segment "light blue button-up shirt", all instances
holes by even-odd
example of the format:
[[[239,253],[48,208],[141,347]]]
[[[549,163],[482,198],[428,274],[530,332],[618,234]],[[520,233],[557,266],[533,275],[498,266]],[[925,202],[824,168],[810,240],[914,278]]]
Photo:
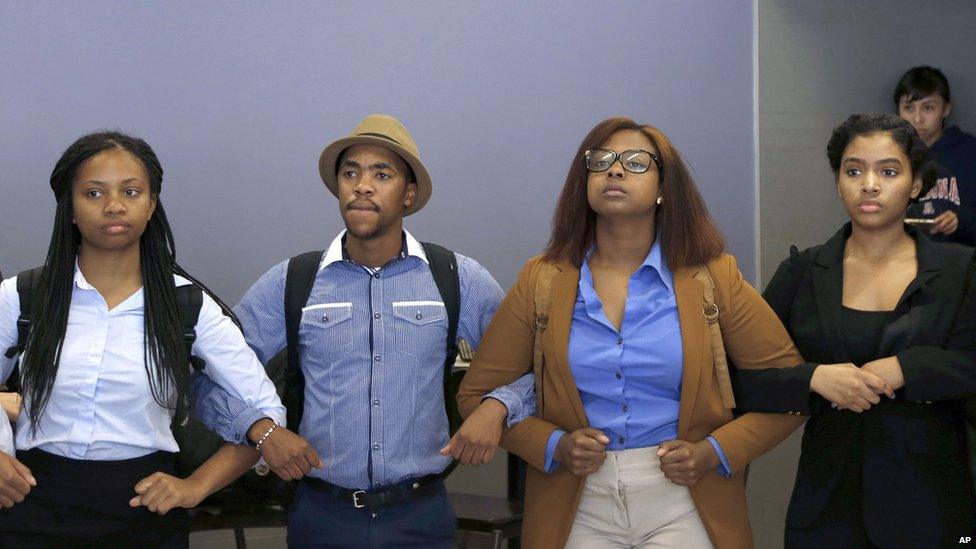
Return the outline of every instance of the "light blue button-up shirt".
[[[299,333],[301,367],[305,377],[305,407],[299,433],[309,441],[325,462],[325,467],[310,474],[342,487],[357,489],[386,485],[408,478],[437,473],[445,469],[451,459],[438,453],[449,440],[442,382],[448,324],[446,311],[420,243],[404,230],[405,251],[380,269],[370,269],[343,258],[343,233],[336,237],[324,255],[303,312]],[[242,322],[247,340],[263,363],[269,360],[286,346],[284,295],[287,266],[287,260],[273,267],[253,285],[235,310]],[[503,297],[501,288],[484,268],[470,258],[457,254],[460,282],[460,312],[458,336],[476,347]]]
[[[16,427],[16,449],[21,450],[36,448],[65,457],[90,460],[118,460],[138,457],[160,450],[174,452],[179,450],[170,429],[172,411],[158,404],[152,396],[144,360],[144,334],[143,293],[142,288],[110,311],[101,295],[76,267],[70,307],[60,362],[49,402],[39,421],[36,432],[31,436],[27,414],[20,413]],[[204,292],[192,353],[206,361],[205,373],[230,395],[278,421],[284,421],[284,409],[261,364],[247,345],[238,327],[224,315],[215,301]],[[15,276],[0,283],[0,349],[7,349],[17,343],[16,322],[20,312]],[[16,361],[0,354],[0,379],[7,380]],[[188,280],[174,275],[176,286],[190,284]],[[25,398],[25,409],[32,404]]]
[[[643,263],[630,277],[623,319],[619,332],[605,315],[602,303],[593,286],[593,279],[587,259],[582,265],[568,348],[568,358],[590,426],[600,430],[611,439],[606,449],[615,450],[652,446],[677,437],[683,356],[680,327],[672,277],[662,258],[660,245],[656,242]]]

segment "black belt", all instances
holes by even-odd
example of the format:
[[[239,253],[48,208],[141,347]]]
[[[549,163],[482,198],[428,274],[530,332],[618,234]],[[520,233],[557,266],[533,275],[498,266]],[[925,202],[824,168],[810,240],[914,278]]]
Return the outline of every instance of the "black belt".
[[[407,501],[427,498],[437,494],[443,477],[437,474],[408,479],[393,485],[368,491],[344,488],[314,477],[307,476],[302,479],[308,486],[328,495],[338,502],[349,504],[356,508],[379,508],[398,504]]]

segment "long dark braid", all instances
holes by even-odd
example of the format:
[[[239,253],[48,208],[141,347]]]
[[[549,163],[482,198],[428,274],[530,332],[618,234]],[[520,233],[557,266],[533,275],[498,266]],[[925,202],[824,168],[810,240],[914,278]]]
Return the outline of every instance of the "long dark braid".
[[[72,293],[75,261],[80,235],[72,222],[73,214],[70,185],[64,193],[59,193],[52,236],[45,263],[32,304],[31,313],[32,322],[27,341],[27,346],[20,363],[20,388],[29,403],[26,410],[33,431],[49,399],[57,373]]]
[[[167,395],[176,395],[176,416],[180,422],[186,415],[190,374],[181,313],[176,295],[176,289],[173,277],[175,258],[175,248],[172,233],[162,205],[157,199],[156,209],[148,223],[140,243],[140,258],[144,287],[144,330],[145,334],[144,355],[146,369],[154,399],[162,406],[172,406],[167,401]]]

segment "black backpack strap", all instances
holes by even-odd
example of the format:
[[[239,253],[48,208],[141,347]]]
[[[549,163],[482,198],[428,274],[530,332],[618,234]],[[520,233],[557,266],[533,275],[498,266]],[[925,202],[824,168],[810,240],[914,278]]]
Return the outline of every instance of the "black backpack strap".
[[[16,285],[19,299],[20,313],[17,322],[17,343],[6,350],[5,355],[8,358],[13,358],[25,349],[29,332],[33,292],[39,284],[41,275],[43,271],[43,267],[37,267],[37,268],[26,270],[18,274]]]
[[[462,422],[456,405],[456,395],[451,389],[451,381],[454,364],[458,353],[457,338],[460,310],[460,281],[456,255],[453,251],[435,244],[424,242],[422,244],[428,260],[429,266],[445,307],[448,318],[448,329],[444,367],[444,399],[450,434],[456,432]],[[457,465],[457,461],[453,461],[440,475],[444,477],[450,474]]]
[[[323,250],[309,252],[293,257],[289,261],[287,270],[284,303],[286,330],[287,366],[285,374],[285,386],[283,398],[287,413],[287,423],[290,430],[297,433],[302,418],[304,406],[304,388],[305,382],[300,365],[299,340],[299,328],[303,309],[307,303],[322,256]]]
[[[430,269],[445,306],[448,319],[447,354],[445,362],[445,371],[448,376],[453,367],[458,352],[457,341],[457,336],[460,311],[460,282],[456,256],[453,251],[435,244],[424,242],[422,245],[427,256]]]
[[[29,333],[31,318],[32,301],[33,294],[39,285],[41,276],[44,268],[42,266],[20,272],[17,277],[17,289],[20,309],[20,313],[17,320],[17,343],[6,350],[4,355],[8,358],[13,358],[25,350]],[[12,391],[19,392],[19,364],[16,364],[6,382],[6,388]]]
[[[192,354],[192,348],[196,338],[196,332],[195,328],[198,321],[203,299],[203,289],[197,285],[193,283],[176,287],[177,300],[182,319],[184,336],[187,354],[191,366],[198,371],[205,369],[206,363],[203,359]]]

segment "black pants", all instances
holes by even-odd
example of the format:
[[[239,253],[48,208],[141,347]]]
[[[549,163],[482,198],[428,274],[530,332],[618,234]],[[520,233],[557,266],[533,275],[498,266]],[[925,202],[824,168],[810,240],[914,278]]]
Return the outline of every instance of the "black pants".
[[[134,486],[142,479],[158,471],[175,474],[174,454],[165,452],[157,452],[135,459],[112,461],[74,460],[35,449],[17,452],[17,458],[29,468],[37,482],[23,502],[0,511],[0,547],[51,548],[78,547],[119,548],[140,547],[187,548],[189,524],[186,509],[175,509],[162,516],[152,513],[144,507],[131,508],[127,502],[135,495]]]
[[[432,497],[407,501],[379,509],[355,508],[348,502],[339,502],[328,494],[303,482],[297,486],[295,499],[289,511],[287,541],[289,549],[450,549],[454,548],[455,516],[442,481],[438,481],[436,492]]]
[[[968,476],[959,493],[949,496],[951,501],[963,502],[954,511],[959,513],[954,517],[935,515],[928,509],[920,509],[917,515],[907,519],[913,528],[906,529],[899,523],[899,531],[909,533],[908,537],[900,537],[893,541],[889,535],[883,542],[877,539],[902,518],[873,515],[873,524],[865,525],[872,517],[864,502],[865,468],[863,454],[859,451],[850,456],[838,474],[839,478],[823,512],[813,523],[800,528],[787,525],[785,532],[785,548],[790,549],[876,549],[880,547],[890,547],[919,549],[923,548],[960,547],[960,539],[972,536],[974,526],[972,522],[973,513],[971,507],[972,496],[967,494],[969,481]],[[911,498],[913,494],[905,493],[904,498]],[[952,463],[950,467],[959,467],[960,463]],[[869,463],[868,468],[878,465]]]

